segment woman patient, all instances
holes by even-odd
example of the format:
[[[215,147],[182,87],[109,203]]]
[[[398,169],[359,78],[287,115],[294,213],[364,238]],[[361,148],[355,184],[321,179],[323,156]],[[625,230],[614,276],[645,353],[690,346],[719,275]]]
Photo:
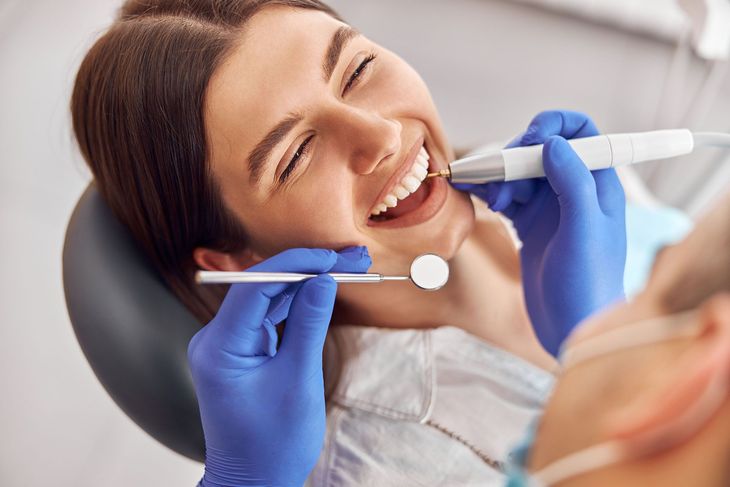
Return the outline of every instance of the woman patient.
[[[398,483],[455,485],[500,482],[505,455],[540,408],[552,382],[553,361],[536,339],[524,302],[517,247],[501,219],[440,179],[424,181],[426,171],[443,169],[454,156],[425,83],[403,60],[346,25],[326,6],[316,0],[186,1],[149,0],[125,2],[118,21],[90,50],[79,71],[72,102],[75,133],[102,195],[176,294],[204,324],[214,316],[226,289],[198,288],[191,279],[196,269],[240,271],[292,247],[337,249],[366,245],[377,273],[405,273],[414,257],[431,251],[449,260],[452,279],[442,291],[428,294],[404,284],[339,287],[327,363],[333,364],[325,449],[311,479],[317,484],[388,485]]]

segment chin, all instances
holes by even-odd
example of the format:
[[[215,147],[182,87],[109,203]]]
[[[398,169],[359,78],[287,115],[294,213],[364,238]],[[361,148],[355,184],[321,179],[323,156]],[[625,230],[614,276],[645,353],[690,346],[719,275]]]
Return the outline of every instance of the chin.
[[[437,254],[447,260],[452,259],[458,252],[466,240],[474,230],[475,222],[475,211],[473,203],[469,196],[450,187],[446,204],[443,209],[444,211],[435,218],[431,226],[431,234],[424,239],[428,241],[428,250],[423,251]]]
[[[466,240],[471,234],[475,225],[475,211],[473,203],[469,196],[454,189],[449,186],[446,201],[437,215],[420,225],[406,229],[401,229],[399,241],[408,244],[400,249],[406,250],[409,258],[414,258],[419,255],[427,253],[434,253],[447,260],[452,259],[458,252]]]
[[[448,186],[448,192],[443,205],[435,215],[426,221],[412,227],[383,230],[372,236],[374,246],[370,247],[374,265],[372,272],[395,273],[401,272],[416,256],[428,253],[436,254],[447,260],[451,260],[456,255],[475,227],[475,212],[471,197]]]

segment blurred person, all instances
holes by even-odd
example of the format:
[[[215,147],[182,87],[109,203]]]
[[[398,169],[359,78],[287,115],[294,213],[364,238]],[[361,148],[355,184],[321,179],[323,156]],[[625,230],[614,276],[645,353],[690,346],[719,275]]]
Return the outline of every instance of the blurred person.
[[[728,460],[730,453],[730,260],[730,192],[698,222],[694,231],[684,241],[660,251],[646,289],[629,302],[615,307],[587,320],[565,344],[563,370],[536,430],[534,443],[517,455],[540,482],[528,483],[528,474],[517,469],[510,485],[558,485],[562,487],[585,486],[725,486],[730,484]]]

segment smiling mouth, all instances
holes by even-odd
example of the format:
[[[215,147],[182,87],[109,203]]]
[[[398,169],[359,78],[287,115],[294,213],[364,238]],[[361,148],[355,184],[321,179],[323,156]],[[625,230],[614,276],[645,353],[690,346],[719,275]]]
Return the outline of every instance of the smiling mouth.
[[[374,223],[390,221],[399,218],[416,210],[427,200],[431,189],[431,180],[425,179],[429,169],[430,156],[424,145],[421,147],[410,169],[406,173],[372,209],[369,221]]]

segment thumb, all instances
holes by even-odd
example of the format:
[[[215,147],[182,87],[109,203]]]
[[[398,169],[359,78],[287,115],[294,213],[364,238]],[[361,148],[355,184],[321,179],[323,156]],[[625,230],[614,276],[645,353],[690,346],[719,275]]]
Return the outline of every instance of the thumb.
[[[333,309],[337,287],[336,283],[330,276],[321,275],[305,282],[296,294],[291,305],[280,348],[276,356],[277,360],[286,360],[294,364],[297,369],[311,370],[312,367],[321,369],[322,363],[322,352]]]
[[[551,187],[557,196],[561,209],[561,214],[567,214],[572,215],[577,213],[584,214],[586,210],[593,210],[597,204],[597,194],[595,181],[590,171],[566,140],[559,136],[551,136],[545,143],[543,149],[543,163],[546,176]]]
[[[458,190],[470,193],[476,196],[485,202],[494,211],[501,211],[511,203],[511,192],[508,183],[495,182],[493,183],[480,184],[462,183],[452,183],[452,186]]]
[[[533,178],[528,180],[506,182],[494,182],[482,184],[456,183],[451,184],[457,189],[468,192],[475,195],[487,203],[491,210],[497,212],[504,212],[514,205],[522,205],[528,203],[536,192],[538,186]]]

